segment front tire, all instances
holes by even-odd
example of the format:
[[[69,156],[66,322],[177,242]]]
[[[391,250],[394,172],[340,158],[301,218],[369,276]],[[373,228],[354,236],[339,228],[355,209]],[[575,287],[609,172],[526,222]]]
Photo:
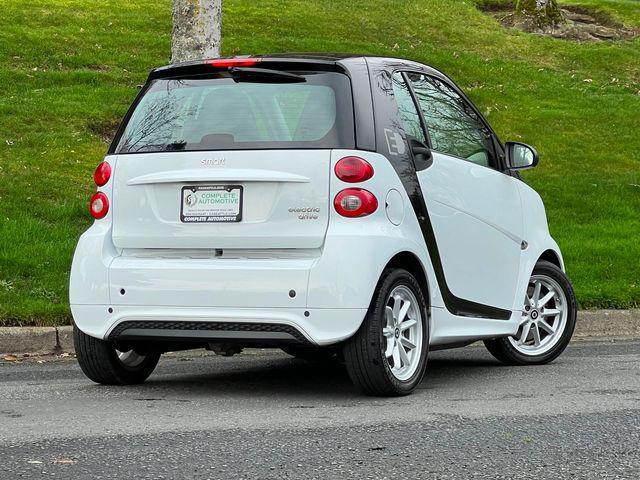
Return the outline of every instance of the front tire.
[[[558,357],[568,345],[575,328],[577,313],[577,301],[570,281],[564,272],[557,266],[547,261],[539,261],[533,270],[525,298],[521,323],[515,335],[511,337],[485,340],[485,346],[494,357],[505,364],[514,365],[536,365],[549,363]]]
[[[143,383],[151,374],[159,361],[160,353],[154,352],[138,352],[134,349],[123,351],[118,351],[113,343],[98,339],[85,334],[74,325],[74,345],[78,362],[84,374],[91,380],[97,383],[108,385],[129,385]]]
[[[410,394],[420,383],[426,370],[428,350],[429,328],[426,303],[421,287],[411,273],[402,269],[386,269],[383,273],[375,292],[370,308],[359,330],[344,346],[344,357],[348,372],[354,384],[365,394],[379,396],[398,396]]]

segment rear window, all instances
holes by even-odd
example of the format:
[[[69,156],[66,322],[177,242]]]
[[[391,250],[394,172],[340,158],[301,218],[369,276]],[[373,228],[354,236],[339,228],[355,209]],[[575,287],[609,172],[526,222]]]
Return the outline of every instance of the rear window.
[[[346,75],[330,72],[318,73],[298,73],[298,81],[289,81],[285,78],[263,79],[222,76],[211,78],[158,79],[152,82],[139,100],[119,138],[115,139],[115,153],[248,149],[304,148],[354,148],[354,129],[350,82]]]

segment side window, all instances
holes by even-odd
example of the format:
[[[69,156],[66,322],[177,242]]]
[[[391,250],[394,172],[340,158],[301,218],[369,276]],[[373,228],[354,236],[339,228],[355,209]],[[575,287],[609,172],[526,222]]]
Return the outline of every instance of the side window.
[[[401,73],[397,72],[392,75],[392,82],[394,94],[396,101],[402,126],[406,134],[414,137],[426,144],[426,141],[420,118],[414,102],[409,91],[409,89]]]
[[[408,73],[427,126],[431,140],[433,149],[438,152],[458,157],[480,165],[495,168],[496,164],[493,145],[491,139],[491,134],[465,99],[444,83],[437,79],[423,74]]]

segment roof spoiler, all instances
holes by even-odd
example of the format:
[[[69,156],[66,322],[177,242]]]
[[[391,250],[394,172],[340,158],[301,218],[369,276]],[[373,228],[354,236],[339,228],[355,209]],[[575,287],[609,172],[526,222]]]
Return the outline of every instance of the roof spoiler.
[[[288,57],[272,56],[245,56],[243,57],[226,57],[181,63],[160,67],[152,70],[149,74],[147,81],[163,78],[169,78],[205,75],[242,67],[255,68],[267,68],[273,70],[281,70],[288,71],[292,70],[321,71],[343,71],[338,62],[342,59],[337,57],[293,56]]]

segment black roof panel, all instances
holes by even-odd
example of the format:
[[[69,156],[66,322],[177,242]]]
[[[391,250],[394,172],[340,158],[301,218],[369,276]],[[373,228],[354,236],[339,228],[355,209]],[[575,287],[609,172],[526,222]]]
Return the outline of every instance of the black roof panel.
[[[383,60],[414,63],[406,59],[385,57],[369,55],[344,53],[276,53],[274,54],[250,55],[243,56],[221,57],[219,59],[231,59],[254,58],[258,59],[262,62],[291,64],[295,63],[320,66],[335,65],[338,70],[340,68],[339,63],[344,60],[349,59],[357,59],[376,58],[378,61]],[[163,78],[181,75],[187,75],[202,74],[204,66],[210,61],[216,59],[205,59],[201,60],[179,63],[163,66],[152,70],[149,75],[149,80],[157,78]]]

